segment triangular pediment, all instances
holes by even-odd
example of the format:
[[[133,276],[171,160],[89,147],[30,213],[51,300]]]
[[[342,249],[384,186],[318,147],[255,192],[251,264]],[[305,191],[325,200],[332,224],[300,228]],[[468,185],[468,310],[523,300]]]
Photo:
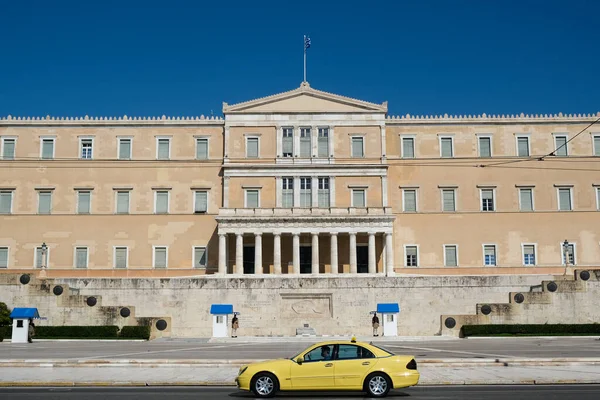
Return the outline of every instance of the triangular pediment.
[[[232,105],[223,102],[223,114],[240,113],[248,114],[257,113],[370,113],[387,113],[387,102],[380,104],[376,104],[317,90],[310,87],[306,81],[300,87],[300,88],[270,96]]]

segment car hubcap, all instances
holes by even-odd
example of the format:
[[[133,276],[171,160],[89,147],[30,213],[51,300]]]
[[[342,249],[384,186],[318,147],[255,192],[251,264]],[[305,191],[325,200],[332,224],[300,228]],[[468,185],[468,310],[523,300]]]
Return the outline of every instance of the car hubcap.
[[[379,395],[385,393],[385,392],[387,388],[387,383],[386,379],[381,376],[377,376],[375,377],[374,377],[370,380],[369,385],[370,391],[374,394]]]
[[[257,392],[261,395],[266,395],[270,394],[273,390],[274,384],[271,378],[266,376],[264,376],[259,378],[256,382],[255,387]]]

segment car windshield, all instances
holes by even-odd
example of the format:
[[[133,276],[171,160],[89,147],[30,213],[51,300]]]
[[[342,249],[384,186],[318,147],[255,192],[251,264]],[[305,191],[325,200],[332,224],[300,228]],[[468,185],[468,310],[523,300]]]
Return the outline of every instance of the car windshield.
[[[295,354],[295,355],[289,358],[290,360],[294,360],[301,354],[305,352],[308,348],[312,347],[312,345],[308,347]]]

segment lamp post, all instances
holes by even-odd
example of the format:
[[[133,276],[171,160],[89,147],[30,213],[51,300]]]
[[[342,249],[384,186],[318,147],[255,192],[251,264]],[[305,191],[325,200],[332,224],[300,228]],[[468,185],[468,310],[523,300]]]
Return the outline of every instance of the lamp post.
[[[563,249],[563,253],[565,262],[565,275],[566,275],[568,270],[569,264],[570,243],[565,238],[565,240],[562,245]]]
[[[44,242],[41,246],[41,268],[44,269],[46,268],[47,264],[47,253],[48,247]]]

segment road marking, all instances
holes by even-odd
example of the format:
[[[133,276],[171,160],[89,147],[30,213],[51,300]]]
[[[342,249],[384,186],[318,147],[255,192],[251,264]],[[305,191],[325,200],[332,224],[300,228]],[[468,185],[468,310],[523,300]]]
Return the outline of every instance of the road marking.
[[[197,347],[193,348],[183,348],[166,350],[150,351],[127,353],[108,355],[99,355],[87,357],[81,357],[77,360],[97,359],[101,359],[118,357],[134,355],[163,353],[176,352],[181,352],[195,350],[199,350],[206,349],[206,347]],[[226,346],[220,346],[223,347],[234,347],[247,345],[247,343],[243,343],[239,344],[235,344]]]
[[[384,347],[394,347],[415,350],[441,352],[460,354],[473,355],[492,357],[511,358],[515,358],[515,356],[484,353],[461,351],[457,351],[440,349],[430,348],[417,347],[407,346],[388,345]]]

